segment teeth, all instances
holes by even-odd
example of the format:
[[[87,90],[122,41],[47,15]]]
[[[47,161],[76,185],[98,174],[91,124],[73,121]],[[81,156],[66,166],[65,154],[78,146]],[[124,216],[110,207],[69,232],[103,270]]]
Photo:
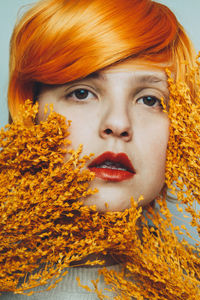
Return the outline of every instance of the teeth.
[[[120,164],[118,163],[114,163],[110,161],[106,161],[102,164],[97,166],[99,168],[115,169],[125,171],[127,171],[127,169]]]
[[[127,169],[114,166],[110,166],[102,165],[97,167],[99,168],[112,169],[120,170],[125,171],[127,171]]]

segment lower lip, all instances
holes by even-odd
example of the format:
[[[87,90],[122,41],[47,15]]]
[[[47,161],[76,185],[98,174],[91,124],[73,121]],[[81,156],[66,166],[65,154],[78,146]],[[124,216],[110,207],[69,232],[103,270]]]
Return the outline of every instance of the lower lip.
[[[100,178],[106,181],[118,182],[129,179],[135,175],[135,174],[128,171],[118,170],[117,169],[101,168],[99,168],[93,167],[88,169],[96,174],[96,177]]]

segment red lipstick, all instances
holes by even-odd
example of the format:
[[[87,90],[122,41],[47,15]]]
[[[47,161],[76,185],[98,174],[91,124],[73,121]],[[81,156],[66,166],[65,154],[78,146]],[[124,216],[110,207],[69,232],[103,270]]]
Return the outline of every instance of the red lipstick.
[[[130,178],[134,176],[135,172],[131,162],[128,157],[125,153],[117,153],[110,152],[108,151],[97,157],[90,163],[88,167],[90,171],[95,172],[96,176],[102,179],[107,181],[118,182],[129,179]]]

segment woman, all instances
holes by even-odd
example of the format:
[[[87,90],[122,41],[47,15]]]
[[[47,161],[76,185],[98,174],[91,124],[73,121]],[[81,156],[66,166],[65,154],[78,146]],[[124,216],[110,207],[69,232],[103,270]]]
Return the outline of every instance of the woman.
[[[73,131],[77,131],[76,143],[72,141],[75,148],[80,144],[84,143],[90,145],[94,139],[91,134],[91,126],[93,126],[93,117],[102,123],[95,126],[104,126],[95,130],[104,130],[103,135],[115,135],[110,124],[105,124],[109,118],[125,123],[114,126],[122,126],[122,128],[116,128],[118,134],[126,135],[121,140],[129,141],[129,135],[133,135],[133,128],[129,129],[134,121],[128,119],[134,118],[133,113],[129,111],[128,102],[126,107],[121,107],[114,101],[110,105],[116,104],[118,111],[115,116],[109,116],[110,107],[100,107],[99,109],[104,111],[106,116],[102,116],[103,121],[97,118],[97,112],[84,106],[77,109],[77,113],[73,116],[67,105],[64,94],[65,86],[61,89],[53,89],[51,85],[59,85],[72,82],[66,86],[68,94],[72,93],[71,85],[78,89],[81,84],[86,87],[81,92],[89,93],[89,95],[83,94],[79,100],[110,97],[114,99],[115,95],[108,95],[108,91],[113,87],[113,82],[120,82],[122,78],[116,74],[124,72],[128,76],[128,70],[136,83],[128,93],[134,94],[136,103],[146,101],[143,106],[158,107],[162,97],[166,103],[168,98],[167,83],[167,78],[164,73],[166,67],[172,70],[177,79],[186,80],[187,66],[181,64],[181,60],[185,59],[192,65],[195,57],[195,53],[181,26],[177,22],[173,14],[165,7],[159,4],[143,1],[129,1],[125,4],[111,1],[106,4],[101,1],[85,3],[84,13],[79,15],[78,11],[83,9],[81,1],[79,4],[68,2],[61,5],[57,1],[53,1],[48,4],[41,2],[28,12],[15,29],[11,43],[10,80],[8,95],[11,115],[13,120],[17,114],[19,104],[26,99],[37,99],[39,94],[40,109],[39,120],[45,103],[52,103],[59,102],[58,112],[62,112],[67,118],[72,120],[71,131],[73,136]],[[164,180],[164,172],[166,145],[168,140],[168,122],[164,114],[163,128],[160,132],[155,132],[154,128],[146,130],[150,121],[145,116],[146,124],[143,131],[136,134],[145,138],[136,155],[131,145],[128,155],[136,156],[141,152],[141,158],[135,158],[140,161],[149,160],[148,154],[142,154],[146,140],[145,133],[148,137],[153,134],[154,145],[149,145],[155,149],[148,149],[152,153],[161,145],[160,153],[156,153],[151,163],[153,168],[158,155],[162,161],[158,163],[160,168],[156,171],[160,180],[160,184],[148,201],[152,201],[162,188]],[[107,92],[103,94],[102,88],[101,95],[92,95],[89,89],[90,85],[98,75],[98,71],[107,68],[109,73],[113,73],[107,87]],[[87,154],[91,152],[98,153],[107,150],[121,152],[127,150],[114,142],[106,146],[102,146],[95,142],[95,147],[82,152]],[[127,120],[119,120],[121,109],[126,115]],[[155,82],[160,82],[160,90],[154,92]],[[137,93],[144,80],[144,93]],[[152,177],[152,171],[148,165],[148,180]],[[143,194],[143,190],[138,190],[135,199]],[[159,141],[156,135],[165,137],[165,141]],[[113,192],[108,190],[102,194],[107,194],[106,199]],[[87,112],[84,119],[81,113],[84,108]],[[134,196],[127,185],[129,192],[127,197]],[[136,116],[141,116],[140,109],[135,112]],[[142,185],[141,181],[147,181],[142,177],[137,185]],[[142,117],[137,122],[140,129],[139,121],[144,124]],[[152,24],[150,30],[146,30],[148,24]],[[97,87],[91,84],[95,94]],[[125,16],[129,22],[129,27],[124,20]],[[156,122],[160,121],[155,119],[154,127],[158,128]],[[119,183],[119,189],[123,195],[124,193]],[[158,77],[147,80],[151,75]],[[70,110],[76,111],[70,103]],[[120,14],[120,9],[124,10],[124,15]],[[72,96],[68,102],[78,97]],[[122,91],[115,91],[119,96]],[[119,97],[128,98],[127,94]],[[113,207],[114,210],[119,210],[119,207]],[[176,42],[175,48],[170,46]],[[109,66],[117,64],[113,69]],[[152,95],[152,100],[146,97]],[[125,64],[118,63],[125,60]],[[146,99],[139,99],[140,95]],[[138,68],[139,74],[135,75]],[[139,12],[135,8],[137,4]],[[45,9],[45,15],[41,14]],[[155,17],[161,12],[161,16]],[[105,85],[102,79],[101,85]],[[62,100],[56,99],[62,96]],[[144,161],[145,166],[149,162]],[[122,183],[128,185],[128,181]],[[147,69],[146,73],[141,70]],[[46,84],[41,87],[40,83]],[[37,29],[43,27],[42,31]],[[81,127],[73,129],[74,126]],[[84,135],[82,139],[80,132]],[[94,78],[90,76],[94,73]],[[87,78],[82,82],[82,78]],[[127,77],[127,81],[132,79]],[[99,194],[99,198],[104,196]],[[127,208],[126,204],[122,208]]]
[[[48,118],[44,111],[45,104],[53,104],[54,111],[71,120],[70,132],[71,148],[76,149],[83,143],[81,157],[94,153],[94,157],[86,163],[85,168],[95,173],[95,178],[90,185],[92,189],[97,188],[98,192],[83,199],[83,206],[88,207],[95,205],[100,216],[106,212],[123,212],[131,207],[131,197],[142,207],[152,204],[157,197],[165,195],[166,165],[166,154],[168,150],[167,169],[170,170],[169,157],[170,143],[167,151],[170,131],[169,127],[171,119],[166,113],[170,106],[169,99],[168,79],[166,67],[175,81],[181,81],[190,87],[191,95],[196,96],[196,86],[188,76],[189,70],[195,66],[195,53],[189,39],[171,11],[166,7],[150,0],[105,1],[98,0],[82,1],[44,0],[37,3],[26,13],[15,27],[11,41],[10,68],[10,78],[8,96],[10,114],[13,121],[17,120],[20,105],[27,99],[39,104],[37,119],[38,125]],[[65,280],[56,290],[55,294],[50,292],[42,294],[44,298],[52,295],[52,299],[66,299],[71,296]],[[100,250],[100,255],[105,254],[105,264],[111,265],[121,261],[119,257]],[[87,256],[93,260],[98,257],[96,249],[94,256]],[[122,294],[122,299],[129,299],[130,294]],[[138,297],[138,292],[134,289],[131,296]],[[95,299],[94,293],[91,297],[87,294],[85,299]],[[70,160],[69,152],[65,156],[65,161]],[[18,296],[2,295],[7,299]],[[74,298],[85,296],[77,293]],[[85,276],[93,278],[94,273]],[[94,268],[86,273],[94,272]],[[171,131],[171,141],[174,136]],[[80,261],[75,260],[76,266]],[[83,268],[80,273],[84,274]]]

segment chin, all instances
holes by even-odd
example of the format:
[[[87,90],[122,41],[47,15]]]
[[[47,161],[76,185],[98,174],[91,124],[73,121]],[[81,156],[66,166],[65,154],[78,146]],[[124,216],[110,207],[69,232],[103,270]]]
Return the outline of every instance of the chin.
[[[99,191],[97,194],[92,195],[85,199],[83,203],[84,203],[85,206],[90,206],[95,205],[98,212],[108,212],[106,211],[114,212],[118,212],[123,211],[131,207],[131,199],[129,196],[123,197],[119,197],[119,194],[115,196],[116,192],[111,195],[108,194],[110,193],[107,193]],[[105,196],[106,194],[106,198]]]
[[[131,207],[131,197],[133,196],[131,191],[130,190],[130,185],[124,185],[124,182],[118,183],[114,182],[106,182],[98,178],[96,178],[90,183],[90,187],[92,190],[97,187],[98,192],[85,198],[83,201],[84,206],[91,206],[95,205],[98,212],[118,212],[123,211]]]

